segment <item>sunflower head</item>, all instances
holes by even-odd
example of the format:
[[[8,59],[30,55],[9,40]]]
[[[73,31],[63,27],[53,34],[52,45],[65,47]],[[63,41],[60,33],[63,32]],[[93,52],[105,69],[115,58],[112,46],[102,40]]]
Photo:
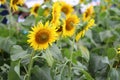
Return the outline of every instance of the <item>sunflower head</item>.
[[[118,48],[117,51],[118,54],[120,54],[120,48]]]
[[[86,34],[84,33],[95,24],[95,20],[94,19],[90,19],[90,20],[87,25],[83,28],[84,29],[80,31],[76,36],[76,41],[77,41]]]
[[[84,3],[86,1],[84,0],[79,0],[79,3]]]
[[[56,27],[56,31],[59,36],[61,36],[63,31],[64,26],[65,28],[66,22],[65,24],[65,19],[62,20],[60,25]]]
[[[52,19],[51,23],[55,26],[59,25],[60,21],[59,23],[60,14],[60,10],[61,8],[59,2],[55,2],[53,5],[52,10]]]
[[[73,6],[64,2],[61,2],[61,12],[62,12],[67,16],[68,16],[74,11]]]
[[[7,1],[5,0],[0,0],[0,5],[5,3]]]
[[[52,45],[53,41],[54,43],[56,39],[57,41],[57,36],[58,36],[56,32],[55,28],[49,26],[49,22],[46,22],[44,26],[42,23],[40,23],[36,26],[35,26],[31,29],[33,30],[29,32],[28,36],[29,40],[28,38],[27,42],[30,43],[30,46],[33,47],[34,50],[42,50],[48,48],[49,45]]]
[[[45,8],[44,12],[43,13],[44,16],[48,16],[50,12],[50,9],[49,8]]]
[[[10,7],[14,10],[12,11],[17,11],[18,10],[18,6],[16,5],[23,5],[24,4],[24,0],[10,0]]]
[[[69,16],[68,16],[65,22],[66,24],[64,28],[63,26],[63,36],[72,36],[74,34],[76,25],[77,24],[79,23],[79,17],[78,19],[77,15],[71,15]]]
[[[90,6],[90,7],[86,9],[86,10],[83,14],[83,21],[87,21],[90,20],[91,16],[93,16],[94,11],[93,6]]]
[[[36,18],[38,15],[38,10],[40,6],[40,4],[35,4],[31,9],[31,14],[33,14]]]
[[[49,2],[51,0],[44,0],[44,2]]]

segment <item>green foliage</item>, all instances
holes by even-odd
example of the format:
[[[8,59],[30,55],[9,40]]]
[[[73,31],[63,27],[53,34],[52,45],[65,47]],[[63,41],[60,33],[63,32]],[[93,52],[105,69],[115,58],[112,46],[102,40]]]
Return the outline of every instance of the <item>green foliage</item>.
[[[117,53],[117,48],[120,48],[120,4],[119,6],[120,1],[118,0],[110,0],[110,2],[106,2],[103,0],[101,0],[101,4],[99,6],[95,6],[94,11],[95,25],[85,33],[85,37],[82,37],[77,43],[75,40],[75,35],[69,38],[69,37],[66,38],[60,37],[58,41],[57,41],[51,45],[45,50],[37,51],[32,51],[34,50],[28,45],[27,40],[27,36],[29,32],[30,29],[39,22],[45,23],[47,21],[51,21],[52,16],[50,13],[47,17],[43,15],[46,8],[49,8],[52,12],[52,7],[53,1],[47,2],[41,5],[42,7],[39,7],[38,12],[37,12],[40,16],[36,17],[32,15],[31,14],[27,16],[24,22],[19,22],[18,24],[17,19],[18,15],[12,15],[12,11],[8,6],[9,13],[11,13],[6,16],[0,16],[0,21],[5,17],[7,18],[9,22],[8,24],[4,24],[0,23],[0,80],[27,80],[30,76],[30,80],[120,80],[120,54]],[[26,13],[30,13],[30,9],[25,8],[21,6],[20,6],[18,10]],[[82,21],[82,19],[83,15],[79,13],[79,9],[81,4],[78,5],[74,7],[77,7],[76,12]],[[86,23],[82,22],[78,25],[79,30],[83,28]],[[60,16],[65,18],[65,14],[60,14],[62,15]],[[104,5],[106,8],[104,11],[102,8]],[[84,3],[87,4],[91,0],[87,0],[89,1]],[[0,9],[0,13],[3,10],[5,9]],[[33,52],[36,54],[32,55]],[[44,8],[41,8],[44,6],[46,7]]]

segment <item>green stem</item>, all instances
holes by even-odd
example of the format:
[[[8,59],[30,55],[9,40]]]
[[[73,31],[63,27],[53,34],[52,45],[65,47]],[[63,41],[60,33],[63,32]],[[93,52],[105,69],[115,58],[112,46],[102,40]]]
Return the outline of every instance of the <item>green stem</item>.
[[[69,61],[68,59],[64,64],[62,70],[61,68],[60,76],[61,76],[60,80],[62,79],[62,74],[64,69],[66,65]]]
[[[33,59],[35,52],[34,50],[31,54],[30,58],[30,62],[28,68],[28,74],[27,72],[28,75],[27,80],[30,80],[31,78],[31,70],[33,65],[34,59]]]
[[[69,70],[70,70],[69,75],[69,80],[71,80],[72,76],[71,77],[72,71],[71,73],[72,69],[72,60],[74,47],[75,39],[75,35],[73,35],[73,39],[72,44],[70,57]]]

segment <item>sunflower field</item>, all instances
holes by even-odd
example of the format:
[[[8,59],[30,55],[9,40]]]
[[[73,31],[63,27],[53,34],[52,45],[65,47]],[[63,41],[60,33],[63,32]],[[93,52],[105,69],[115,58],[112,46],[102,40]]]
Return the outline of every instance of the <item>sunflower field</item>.
[[[26,0],[0,0],[0,80],[120,80],[120,0],[102,0],[96,5],[90,4],[92,0],[80,0],[76,5],[72,5],[66,2],[67,1],[69,2],[69,0],[56,0],[57,1],[49,0],[44,0],[43,3],[37,3],[30,7],[25,5]],[[83,11],[83,4],[87,6]],[[32,0],[27,0],[30,1]]]

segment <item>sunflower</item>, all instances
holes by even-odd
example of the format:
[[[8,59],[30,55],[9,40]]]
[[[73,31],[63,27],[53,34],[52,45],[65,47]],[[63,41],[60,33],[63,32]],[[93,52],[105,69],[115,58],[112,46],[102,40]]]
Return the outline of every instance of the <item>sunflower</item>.
[[[27,42],[30,43],[30,46],[33,47],[34,50],[41,50],[45,49],[50,45],[52,45],[53,41],[54,43],[56,39],[57,41],[57,34],[55,28],[49,26],[49,22],[46,22],[44,26],[42,23],[40,23],[36,26],[35,26],[31,29],[33,30],[29,32],[28,36],[29,40],[28,38]]]
[[[118,48],[117,51],[118,54],[120,54],[120,48]]]
[[[5,3],[7,1],[5,0],[0,0],[0,5]]]
[[[49,2],[51,0],[44,0],[44,2]]]
[[[84,0],[79,0],[79,3],[84,3],[86,1]]]
[[[50,9],[49,8],[45,8],[43,14],[44,16],[48,16],[50,12]]]
[[[106,2],[110,2],[112,0],[103,0]]]
[[[10,7],[14,10],[12,11],[17,11],[18,10],[18,6],[17,5],[23,6],[22,5],[24,4],[24,0],[10,0]]]
[[[101,6],[101,12],[105,12],[107,10],[107,6]]]
[[[90,19],[90,20],[87,25],[83,28],[83,30],[79,32],[76,36],[76,41],[77,41],[82,37],[84,36],[86,31],[94,25],[95,21],[94,19]]]
[[[64,28],[66,24],[64,18],[61,23],[57,28],[56,26],[56,31],[59,36],[61,36],[61,35],[63,31],[63,26]]]
[[[68,16],[74,11],[73,6],[64,2],[61,2],[61,12],[62,12],[67,16]]]
[[[79,21],[79,17],[78,19],[77,15],[71,15],[67,17],[65,22],[66,24],[64,28],[63,26],[63,36],[72,36],[74,34],[75,30],[76,23],[77,25]]]
[[[38,10],[40,6],[40,4],[35,4],[31,9],[31,14],[33,14],[36,18],[38,15]]]
[[[91,6],[88,8],[87,9],[83,14],[83,21],[86,21],[90,20],[90,19],[94,12],[93,6]]]
[[[60,21],[59,23],[60,14],[60,10],[61,8],[59,2],[55,2],[53,5],[52,10],[52,19],[51,23],[55,26],[59,25]]]

